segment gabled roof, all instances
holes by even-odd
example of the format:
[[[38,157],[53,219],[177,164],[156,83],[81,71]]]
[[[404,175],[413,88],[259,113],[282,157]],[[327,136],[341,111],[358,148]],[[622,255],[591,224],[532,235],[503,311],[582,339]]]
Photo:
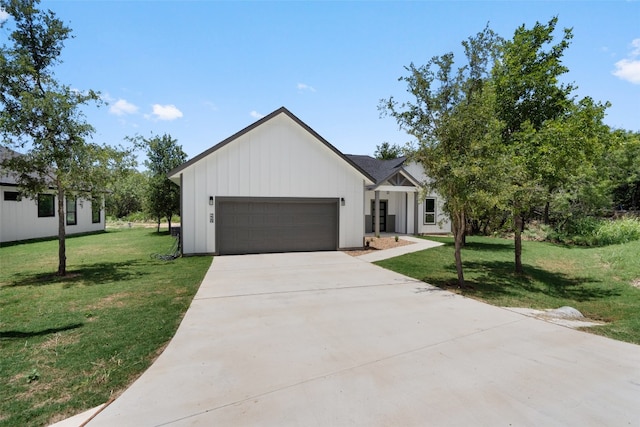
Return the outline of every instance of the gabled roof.
[[[169,178],[174,177],[185,169],[247,133],[279,115],[284,114],[295,122],[341,158],[360,173],[373,182],[375,182],[375,178],[358,164],[341,152],[287,109],[285,107],[281,107],[261,119],[257,121],[198,155],[176,168],[167,173]]]
[[[396,174],[400,174],[404,176],[415,186],[419,185],[418,181],[403,168],[406,157],[402,157],[394,159],[384,160],[377,159],[366,155],[345,155],[375,178],[375,184],[378,185],[388,180]]]

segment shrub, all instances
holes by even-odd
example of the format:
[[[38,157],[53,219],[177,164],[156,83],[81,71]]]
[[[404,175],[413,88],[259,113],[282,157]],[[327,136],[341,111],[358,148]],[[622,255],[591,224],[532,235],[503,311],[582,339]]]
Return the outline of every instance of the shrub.
[[[611,220],[609,219],[600,219],[592,217],[583,217],[568,221],[562,229],[549,233],[548,240],[558,241],[564,243],[588,246],[601,246],[625,243],[636,240],[640,240],[640,219],[627,217],[627,218]]]
[[[531,221],[527,226],[522,235],[524,239],[536,241],[544,241],[549,239],[550,233],[553,233],[553,229],[548,225],[540,223],[536,221]]]
[[[612,220],[603,220],[595,234],[596,240],[598,245],[605,245],[625,243],[636,240],[640,240],[640,220],[633,218],[622,218],[624,219]]]

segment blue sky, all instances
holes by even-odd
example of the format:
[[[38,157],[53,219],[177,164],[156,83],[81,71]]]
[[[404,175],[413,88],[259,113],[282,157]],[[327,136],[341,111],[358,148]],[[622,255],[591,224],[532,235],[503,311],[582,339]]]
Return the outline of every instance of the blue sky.
[[[451,51],[460,54],[460,42],[482,30],[487,23],[502,36],[509,39],[518,25],[532,26],[536,21],[545,22],[557,14],[560,27],[573,27],[574,38],[564,60],[571,72],[565,78],[580,87],[575,94],[613,103],[605,121],[611,126],[640,132],[640,2],[636,1],[370,1],[277,2],[259,1],[81,1],[43,0],[40,7],[49,9],[72,28],[75,38],[67,42],[56,74],[60,81],[75,88],[98,90],[109,104],[85,110],[88,120],[96,129],[95,142],[125,145],[124,136],[168,134],[176,138],[190,158],[194,156],[283,105],[344,153],[370,154],[384,141],[401,144],[410,140],[390,118],[380,118],[378,107],[380,98],[403,97],[407,86],[397,80],[411,62],[421,66],[431,57]]]

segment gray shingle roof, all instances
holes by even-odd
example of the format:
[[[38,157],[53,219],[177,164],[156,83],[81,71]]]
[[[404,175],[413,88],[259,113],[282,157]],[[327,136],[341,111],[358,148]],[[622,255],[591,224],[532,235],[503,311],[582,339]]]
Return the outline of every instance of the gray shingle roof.
[[[6,169],[2,167],[2,163],[6,160],[20,155],[21,154],[6,147],[0,146],[0,184],[17,185],[17,175],[12,171]]]
[[[345,156],[376,179],[376,184],[380,183],[401,170],[406,157],[401,157],[396,159],[386,160],[381,160],[365,155],[352,155],[348,154]]]

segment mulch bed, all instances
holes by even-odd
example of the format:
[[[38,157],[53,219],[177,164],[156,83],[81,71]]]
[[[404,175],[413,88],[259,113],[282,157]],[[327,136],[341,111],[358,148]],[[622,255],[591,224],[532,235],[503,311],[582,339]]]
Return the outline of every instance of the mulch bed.
[[[415,243],[405,240],[401,239],[395,240],[395,237],[382,237],[378,238],[374,237],[367,237],[365,241],[369,243],[369,247],[365,249],[359,250],[348,250],[344,252],[352,256],[358,256],[366,254],[380,250],[389,249],[402,246],[409,245]]]

